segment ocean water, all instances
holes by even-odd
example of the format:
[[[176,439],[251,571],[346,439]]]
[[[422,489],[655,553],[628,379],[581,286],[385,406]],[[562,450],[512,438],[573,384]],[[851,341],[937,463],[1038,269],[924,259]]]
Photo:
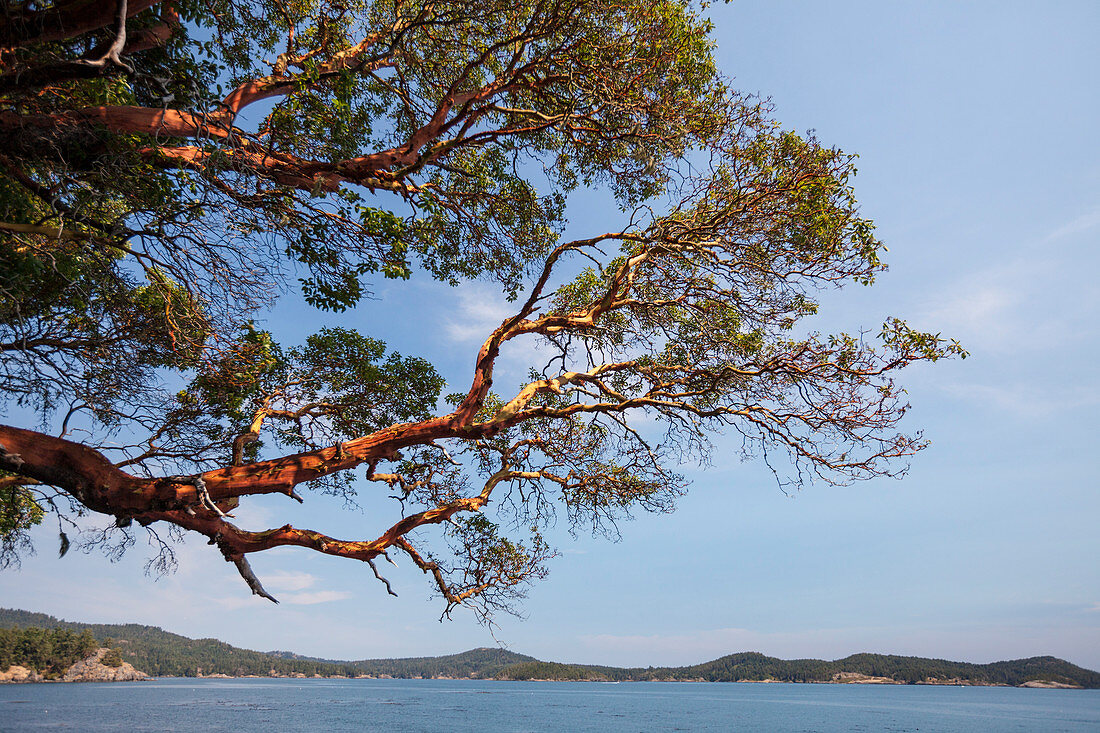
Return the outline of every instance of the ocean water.
[[[75,731],[284,731],[599,731],[756,731],[799,732],[867,731],[967,733],[1013,731],[1100,731],[1100,691],[910,686],[714,683],[485,682],[460,680],[168,679],[139,683],[0,685],[0,731],[70,730]]]

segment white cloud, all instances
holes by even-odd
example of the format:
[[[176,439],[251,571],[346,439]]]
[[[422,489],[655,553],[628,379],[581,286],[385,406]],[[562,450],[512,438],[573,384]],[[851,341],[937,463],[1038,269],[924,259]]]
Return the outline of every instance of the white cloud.
[[[341,591],[312,591],[310,592],[300,593],[284,596],[278,600],[293,605],[313,605],[348,599],[352,597],[351,592]]]
[[[316,577],[309,573],[280,571],[281,572],[267,573],[263,579],[264,586],[273,591],[277,590],[290,591],[301,591],[314,585],[316,581]]]
[[[451,340],[459,342],[483,342],[496,327],[508,317],[514,315],[516,305],[508,303],[500,293],[483,286],[468,286],[458,291],[458,308],[447,320],[445,325],[447,334]]]
[[[1093,209],[1054,229],[1044,237],[1028,242],[1005,242],[997,256],[980,269],[959,273],[927,296],[919,322],[928,330],[944,333],[958,339],[973,352],[1040,351],[1075,345],[1094,332],[1100,300],[1094,287],[1091,263],[1092,242],[1076,236],[1100,228],[1100,209]]]
[[[1043,240],[1044,243],[1049,243],[1070,236],[1088,231],[1100,225],[1100,209],[1096,209],[1079,216],[1062,226],[1057,228],[1047,235]]]
[[[1093,385],[1075,385],[1067,383],[1049,385],[1034,381],[1029,383],[1016,383],[1001,385],[988,384],[958,383],[944,385],[945,391],[957,397],[987,405],[1027,418],[1045,417],[1070,410],[1090,408],[1100,404],[1100,389]]]
[[[514,315],[519,307],[519,303],[509,303],[501,293],[484,286],[471,287],[457,291],[457,306],[446,319],[445,328],[448,338],[455,342],[466,344],[480,344],[506,319]],[[503,345],[494,370],[494,382],[499,386],[502,396],[521,383],[526,383],[529,370],[541,368],[547,360],[549,351],[540,350],[541,336],[527,335],[508,341]]]
[[[1012,336],[1014,329],[1012,309],[1021,301],[1021,290],[1007,282],[996,282],[997,278],[990,278],[994,281],[978,282],[973,279],[960,282],[928,304],[921,321],[934,325],[934,329],[962,338],[979,336],[983,342],[1002,343]]]
[[[1074,348],[1095,331],[1095,325],[1100,299],[1094,292],[1091,273],[1071,258],[1044,251],[1031,253],[958,278],[927,297],[915,324],[934,332],[939,332],[957,339],[976,356],[981,352],[995,353],[1048,352],[1055,349]]]
[[[275,513],[270,506],[265,506],[262,498],[246,496],[241,498],[240,504],[231,512],[233,523],[240,527],[257,528],[265,528],[273,525],[275,521]]]
[[[210,599],[212,602],[230,611],[234,611],[250,607],[259,607],[265,604],[271,604],[269,600],[248,593],[246,588],[244,593]]]

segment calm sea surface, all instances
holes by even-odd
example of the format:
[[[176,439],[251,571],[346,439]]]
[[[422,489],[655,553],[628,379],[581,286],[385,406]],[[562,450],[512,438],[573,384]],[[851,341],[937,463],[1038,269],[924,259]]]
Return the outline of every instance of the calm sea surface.
[[[816,732],[847,731],[938,732],[964,733],[994,731],[1100,731],[1100,691],[906,686],[817,685],[805,684],[496,682],[428,680],[214,680],[172,679],[140,683],[0,685],[0,730],[151,731],[381,731],[620,731],[715,730]]]

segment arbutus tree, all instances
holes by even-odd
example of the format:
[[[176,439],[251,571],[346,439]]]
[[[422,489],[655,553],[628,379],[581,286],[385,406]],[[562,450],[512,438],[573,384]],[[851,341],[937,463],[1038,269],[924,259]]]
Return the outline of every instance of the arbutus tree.
[[[875,280],[882,246],[852,197],[852,157],[776,125],[765,102],[734,92],[715,70],[706,20],[681,0],[387,0],[356,2],[58,0],[9,4],[0,28],[0,391],[19,414],[38,413],[35,428],[0,424],[0,533],[7,562],[26,549],[27,531],[49,514],[103,513],[125,543],[137,526],[199,532],[236,566],[254,593],[270,598],[246,561],[249,554],[287,545],[364,561],[389,589],[375,562],[404,555],[429,576],[447,606],[469,605],[484,619],[521,596],[552,554],[539,530],[563,512],[574,526],[609,527],[634,509],[667,511],[686,486],[676,466],[707,454],[715,433],[739,433],[745,454],[760,456],[785,480],[837,482],[898,474],[924,441],[897,430],[907,405],[892,375],[910,363],[963,354],[958,345],[891,319],[876,336],[807,334],[798,324],[816,311],[815,291]],[[291,348],[254,325],[279,295],[295,289],[320,310],[350,309],[368,292],[371,277],[408,278],[417,273],[459,286],[479,277],[496,281],[513,305],[513,314],[486,336],[466,382],[451,394],[432,365],[351,329],[326,328]],[[235,525],[231,513],[246,497],[276,493],[302,502],[302,486],[345,496],[375,490],[397,497],[394,519],[367,539],[344,540],[293,525],[254,532]],[[566,194],[592,185],[608,187],[622,207],[624,226],[563,242]],[[502,346],[536,342],[545,358],[517,388],[493,383]]]

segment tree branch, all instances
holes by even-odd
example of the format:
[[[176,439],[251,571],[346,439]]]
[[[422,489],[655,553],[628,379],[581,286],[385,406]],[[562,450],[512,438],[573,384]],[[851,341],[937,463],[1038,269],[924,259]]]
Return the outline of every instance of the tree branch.
[[[0,45],[9,48],[15,48],[31,44],[68,40],[109,25],[113,20],[118,23],[120,18],[132,17],[159,3],[163,0],[134,0],[128,3],[117,3],[113,8],[107,3],[82,0],[65,0],[50,8],[35,12],[17,11],[13,14],[0,17]]]

